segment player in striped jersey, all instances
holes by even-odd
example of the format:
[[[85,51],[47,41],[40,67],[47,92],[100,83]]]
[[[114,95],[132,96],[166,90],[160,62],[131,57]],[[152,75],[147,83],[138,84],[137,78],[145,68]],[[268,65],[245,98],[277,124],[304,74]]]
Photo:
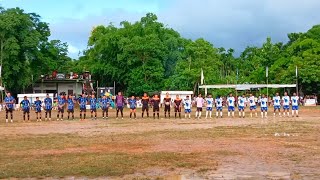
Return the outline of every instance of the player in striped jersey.
[[[70,114],[72,114],[72,120],[74,120],[74,105],[75,101],[72,95],[69,95],[67,102],[67,106],[68,110],[67,109],[68,115],[68,121],[70,118]]]
[[[130,120],[132,117],[132,112],[134,115],[134,119],[136,119],[136,112],[137,102],[134,96],[132,96],[128,101],[130,109]]]
[[[66,99],[64,95],[62,93],[59,97],[58,95],[58,110],[57,117],[57,121],[59,121],[59,116],[61,113],[61,119],[60,119],[62,122],[64,114],[64,110],[66,102]]]
[[[31,106],[30,102],[27,98],[27,96],[24,96],[24,98],[21,102],[20,105],[22,106],[23,114],[23,118],[24,122],[26,119],[26,117],[25,117],[27,113],[28,122],[30,119],[30,106]]]
[[[97,111],[96,109],[97,99],[96,99],[94,94],[92,94],[90,100],[89,99],[90,104],[91,118],[92,120],[96,120],[97,118]],[[93,116],[93,112],[95,115],[96,116]]]
[[[7,95],[4,100],[5,101],[6,113],[6,123],[8,123],[8,115],[10,112],[11,118],[11,123],[13,123],[13,112],[15,101],[16,100],[12,97],[10,92],[7,92]]]
[[[108,119],[108,111],[111,101],[111,99],[107,98],[105,94],[103,97],[103,99],[102,97],[100,104],[101,102],[101,106],[103,119],[106,119],[104,118]]]
[[[38,123],[38,121],[42,121],[41,112],[42,101],[38,99],[40,98],[38,97],[36,97],[36,101],[34,103],[36,115],[37,121]]]
[[[86,96],[86,94],[82,94],[82,96],[78,98],[78,103],[80,107],[80,119],[81,121],[86,119],[86,107],[88,100]]]
[[[47,94],[45,99],[44,100],[44,104],[45,116],[45,120],[47,120],[49,114],[49,120],[51,120],[51,114],[53,101],[52,100],[49,96],[49,94]]]

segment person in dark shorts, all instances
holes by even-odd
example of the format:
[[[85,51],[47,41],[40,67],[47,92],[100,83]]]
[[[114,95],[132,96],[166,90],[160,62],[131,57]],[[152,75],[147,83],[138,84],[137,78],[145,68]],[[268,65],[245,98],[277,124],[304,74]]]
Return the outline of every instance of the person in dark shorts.
[[[137,102],[134,96],[132,96],[128,101],[130,109],[130,120],[132,117],[132,113],[134,113],[134,119],[136,119],[136,112]]]
[[[149,117],[149,102],[150,100],[148,95],[146,94],[148,93],[144,93],[144,94],[141,100],[142,106],[142,119],[144,116],[144,112],[146,111],[148,119]]]
[[[87,99],[85,94],[82,94],[82,96],[78,98],[78,103],[80,107],[80,119],[81,121],[86,119],[86,107],[88,100],[89,99]]]
[[[59,121],[59,116],[61,113],[61,120],[60,118],[61,122],[63,120],[64,110],[66,102],[66,99],[64,95],[62,93],[58,98],[58,108],[57,121]]]
[[[15,101],[16,100],[12,97],[10,92],[8,92],[6,98],[5,96],[5,100],[3,101],[5,101],[6,113],[6,123],[8,123],[8,115],[10,112],[11,118],[11,123],[13,123],[13,112]]]
[[[177,111],[179,113],[179,117],[181,120],[181,113],[182,99],[180,99],[179,95],[176,95],[176,99],[174,100],[175,114],[175,119],[177,116]]]
[[[170,117],[170,113],[171,101],[171,97],[170,97],[168,92],[167,91],[165,98],[163,100],[164,106],[165,118],[167,118],[167,112],[168,114],[169,119]]]
[[[23,114],[23,121],[27,120],[26,119],[26,113],[27,115],[28,122],[30,119],[30,106],[31,106],[30,102],[27,98],[27,96],[24,96],[24,98],[21,102],[20,105],[22,106]]]
[[[45,116],[45,120],[47,120],[49,114],[49,120],[51,120],[51,114],[53,102],[51,98],[50,99],[49,94],[47,94],[45,99],[44,100],[44,104]]]
[[[123,112],[125,101],[125,100],[121,92],[118,92],[118,96],[117,94],[115,101],[116,105],[116,112],[117,110],[116,115],[117,120],[118,118],[118,116],[120,110],[122,120],[123,118]]]
[[[70,118],[70,113],[72,116],[72,120],[74,120],[74,106],[75,102],[73,96],[71,95],[70,94],[67,101],[68,105],[67,104],[68,111],[67,109],[68,115],[68,121]]]
[[[108,98],[107,97],[105,94],[102,98],[100,104],[101,102],[102,115],[103,119],[108,119],[108,111],[111,101],[111,100],[112,99]]]
[[[157,112],[157,118],[159,119],[160,117],[159,116],[160,102],[160,97],[159,99],[158,95],[154,95],[154,96],[151,101],[152,102],[153,110],[153,117],[155,120],[155,115]]]
[[[38,99],[40,98],[38,97],[36,97],[36,101],[34,102],[35,110],[36,114],[37,122],[40,121],[41,122],[42,121],[41,112],[42,101]]]
[[[96,120],[97,118],[97,111],[96,109],[97,99],[94,94],[92,94],[90,100],[90,106],[91,118],[92,120]],[[93,113],[95,114],[93,117]]]

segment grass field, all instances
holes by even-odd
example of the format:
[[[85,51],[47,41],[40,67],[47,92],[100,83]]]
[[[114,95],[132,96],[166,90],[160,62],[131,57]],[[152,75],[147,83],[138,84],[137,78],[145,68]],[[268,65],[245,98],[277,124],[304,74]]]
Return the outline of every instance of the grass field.
[[[294,118],[273,118],[270,112],[268,119],[254,118],[233,118],[191,120],[187,119],[176,120],[172,119],[143,119],[131,120],[127,118],[116,120],[114,110],[110,111],[110,119],[106,120],[99,119],[95,121],[89,120],[79,122],[77,112],[75,121],[60,121],[23,123],[21,112],[15,112],[15,118],[19,120],[11,124],[4,123],[5,112],[0,112],[0,178],[43,178],[47,179],[68,178],[155,179],[291,179],[320,179],[320,153],[320,109],[317,107],[301,108],[300,117]],[[128,109],[124,113],[128,118]],[[34,119],[34,112],[31,117]]]

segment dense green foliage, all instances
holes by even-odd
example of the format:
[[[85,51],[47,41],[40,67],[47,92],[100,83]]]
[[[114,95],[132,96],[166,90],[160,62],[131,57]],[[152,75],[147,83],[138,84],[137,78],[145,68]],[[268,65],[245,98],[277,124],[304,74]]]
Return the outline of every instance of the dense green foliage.
[[[2,78],[3,86],[14,93],[19,93],[36,81],[41,74],[46,74],[53,70],[65,70],[65,66],[61,66],[61,64],[71,63],[71,58],[67,56],[67,43],[62,43],[58,40],[53,40],[49,41],[50,31],[47,23],[41,21],[40,16],[33,13],[26,13],[21,9],[17,8],[9,9],[4,9],[0,7],[0,62],[3,66],[2,73]]]
[[[11,91],[20,92],[34,82],[31,77],[37,77],[41,74],[46,74],[54,70],[80,72],[86,70],[90,70],[95,80],[99,81],[99,86],[112,86],[116,80],[117,90],[121,90],[128,94],[140,95],[144,92],[152,92],[164,90],[191,90],[196,91],[197,87],[200,82],[200,73],[203,68],[205,84],[246,83],[266,83],[265,71],[267,66],[269,67],[269,83],[295,83],[295,66],[299,67],[299,83],[300,91],[308,94],[313,93],[319,93],[320,55],[320,25],[315,26],[305,33],[294,33],[288,34],[289,41],[285,44],[272,42],[271,38],[267,38],[261,47],[248,47],[236,59],[233,49],[218,48],[204,39],[191,40],[181,37],[179,33],[158,21],[156,15],[149,13],[139,21],[132,23],[123,20],[118,27],[112,24],[105,26],[101,25],[93,28],[88,41],[88,48],[84,51],[84,55],[76,61],[72,61],[67,55],[67,44],[56,40],[49,41],[50,31],[47,23],[41,21],[40,16],[32,13],[25,13],[19,8],[13,9],[1,9],[0,16],[0,42],[2,49],[1,56],[3,63],[3,83]]]

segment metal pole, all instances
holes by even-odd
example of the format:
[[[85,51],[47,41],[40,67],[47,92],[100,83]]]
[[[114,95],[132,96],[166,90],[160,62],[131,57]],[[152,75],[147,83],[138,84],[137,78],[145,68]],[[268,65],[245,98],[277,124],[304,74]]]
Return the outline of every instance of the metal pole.
[[[114,80],[114,94],[112,95],[115,95],[116,91],[116,84]]]
[[[298,94],[299,91],[298,86],[298,69],[296,65],[296,92],[297,96],[299,96],[299,92]]]
[[[269,99],[268,86],[268,76],[267,79],[267,98]]]

